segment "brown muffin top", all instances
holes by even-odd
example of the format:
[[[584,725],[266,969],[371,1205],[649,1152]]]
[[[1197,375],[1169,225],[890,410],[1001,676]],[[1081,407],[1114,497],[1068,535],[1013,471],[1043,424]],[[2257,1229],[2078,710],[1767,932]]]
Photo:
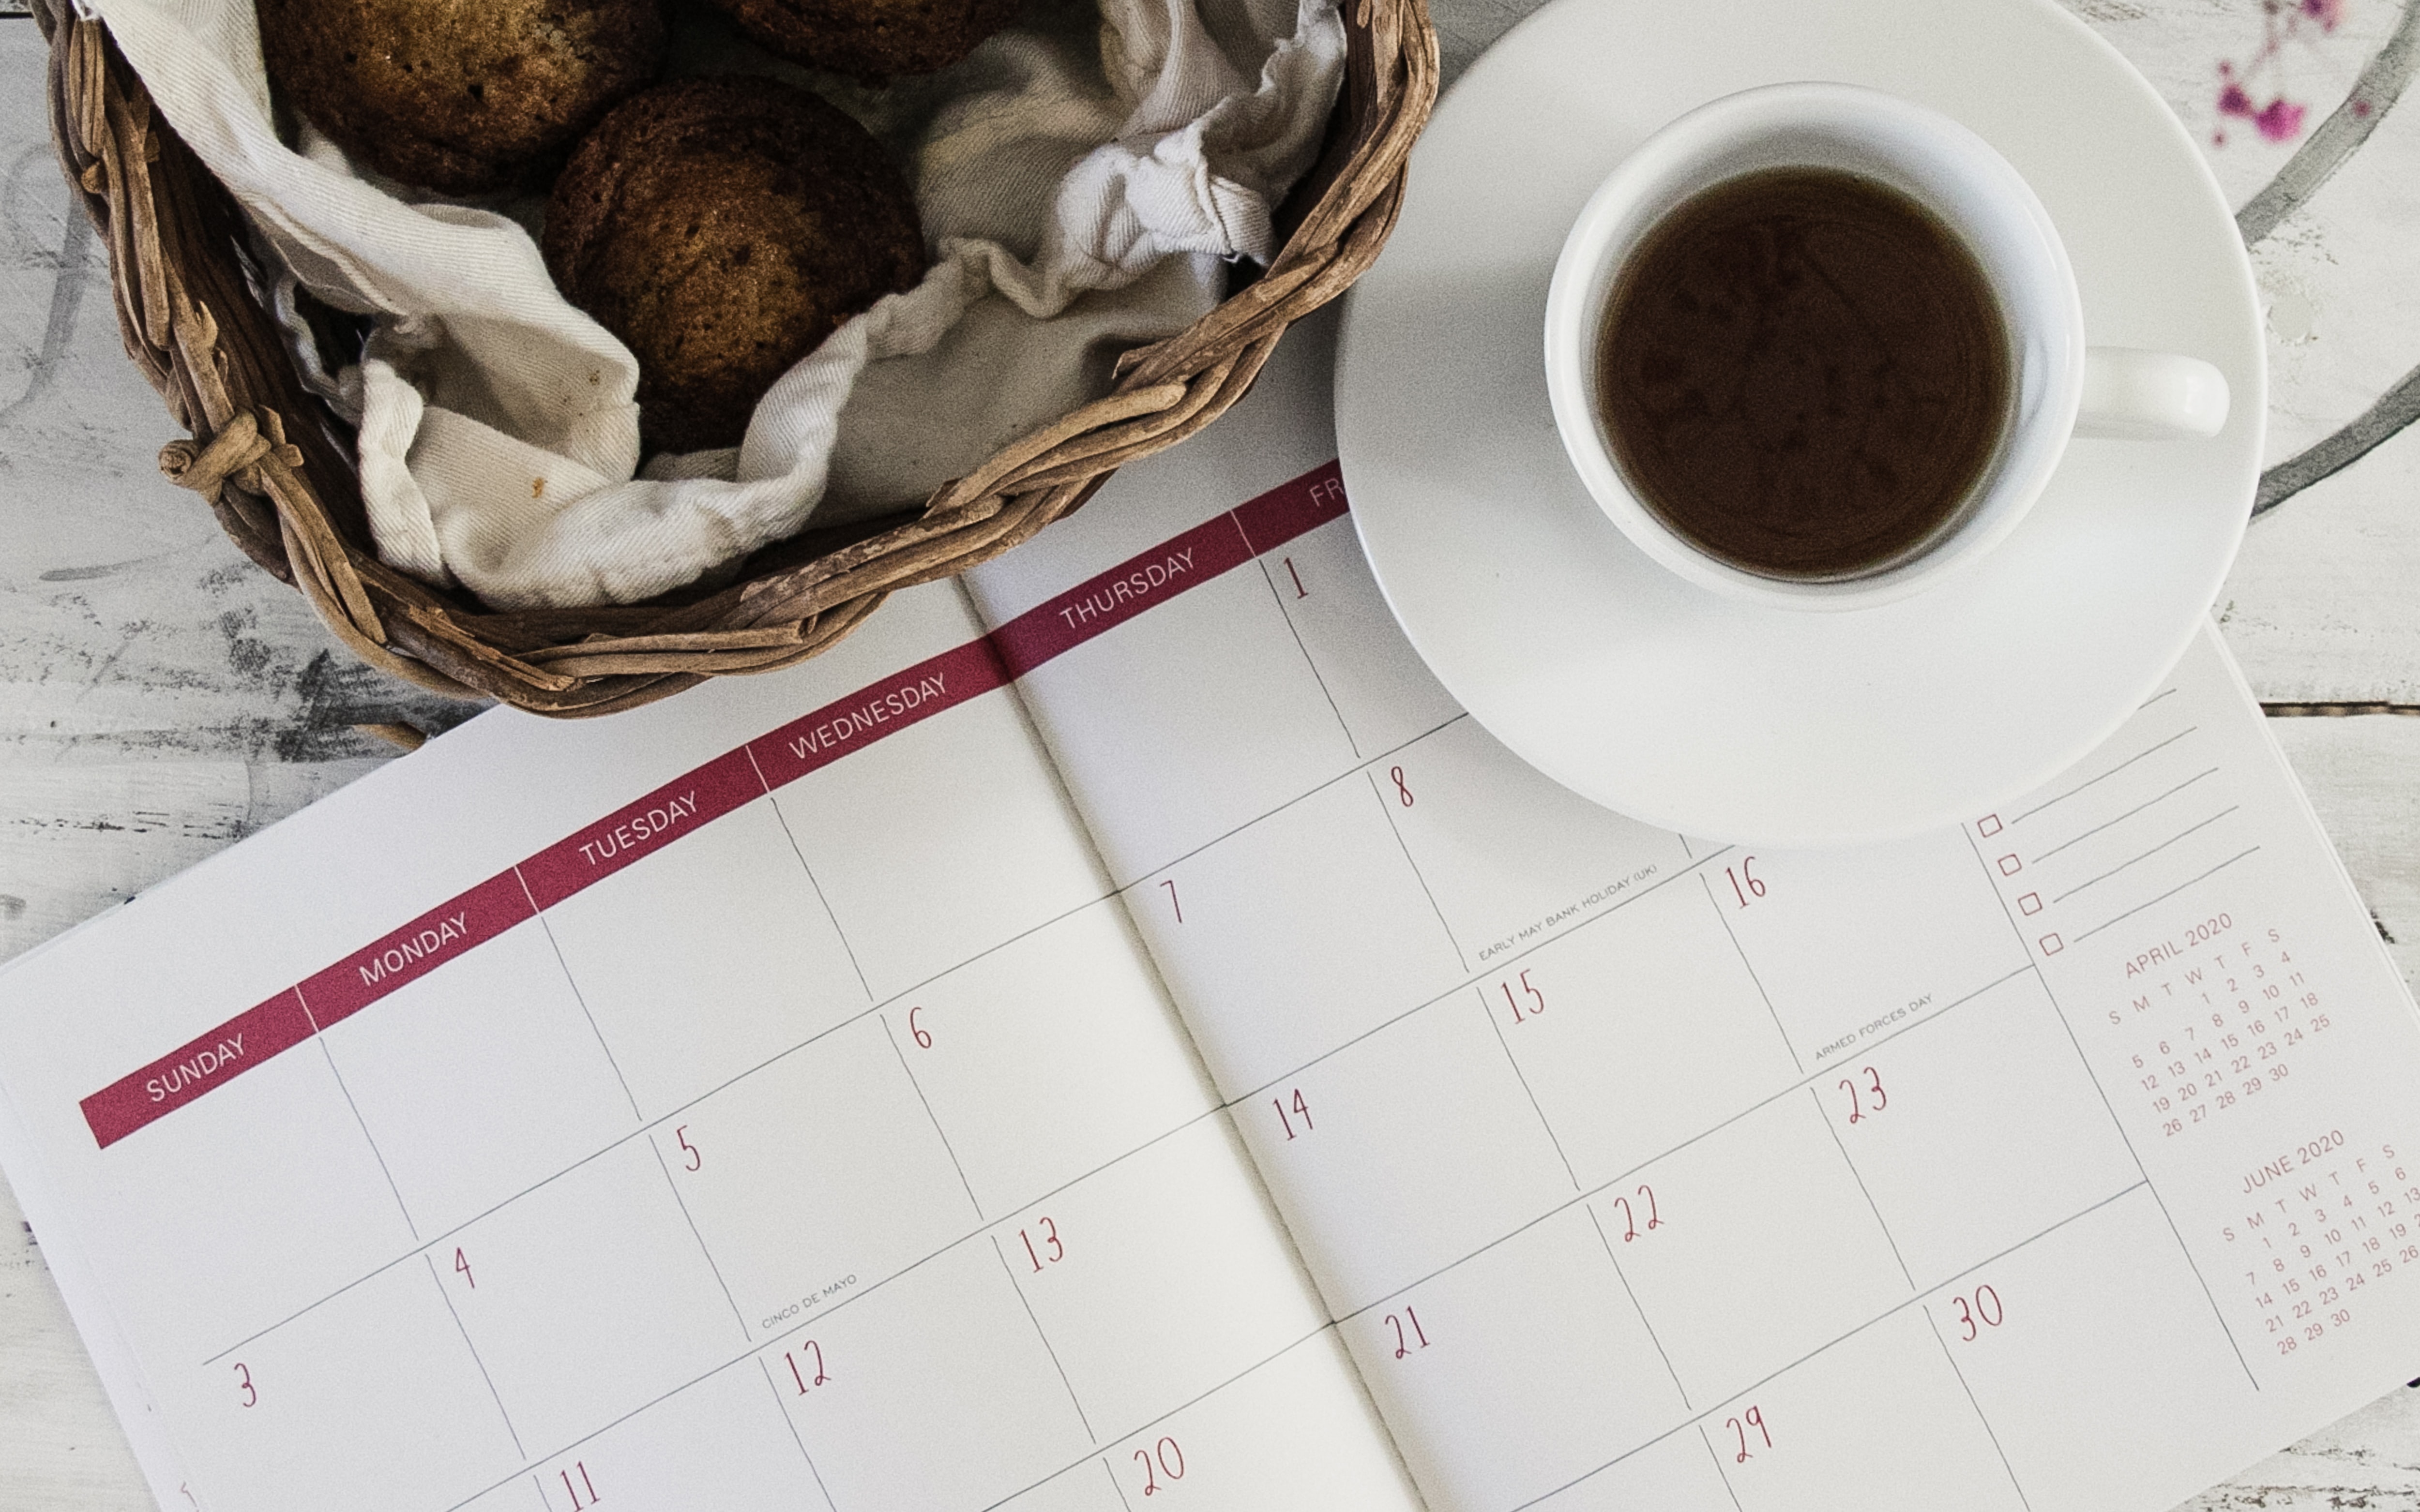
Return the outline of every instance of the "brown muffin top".
[[[690,450],[738,443],[756,402],[771,383],[846,319],[887,294],[914,286],[926,264],[911,191],[878,146],[852,118],[815,96],[765,78],[726,76],[685,79],[645,91],[612,112],[577,149],[554,187],[541,246],[550,270],[566,296],[626,343],[639,359],[643,436],[650,449]]]
[[[263,53],[268,74],[303,115],[355,157],[390,177],[451,193],[475,193],[531,180],[619,100],[647,84],[662,62],[666,28],[656,0],[256,0]]]
[[[760,45],[796,63],[867,78],[930,72],[960,60],[985,38],[1016,16],[1024,0],[711,0]]]

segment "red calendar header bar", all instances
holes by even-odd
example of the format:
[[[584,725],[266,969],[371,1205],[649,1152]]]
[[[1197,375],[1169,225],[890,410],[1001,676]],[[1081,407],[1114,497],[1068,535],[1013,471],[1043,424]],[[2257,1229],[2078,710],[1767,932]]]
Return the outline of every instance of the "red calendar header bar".
[[[729,752],[660,787],[522,862],[519,871],[537,909],[549,908],[683,836],[764,795],[767,790],[745,747]]]
[[[1332,461],[1092,578],[1003,624],[991,635],[1012,676],[1017,676],[1188,590],[1346,513],[1339,466]]]
[[[740,754],[752,753],[768,785],[779,788],[862,747],[980,695],[1005,687],[1010,679],[990,639],[972,641],[910,667],[809,714],[752,742]]]
[[[1267,553],[1303,534],[1348,514],[1339,463],[1331,461],[1239,506],[1233,512],[1255,556]]]
[[[516,874],[509,870],[459,895],[307,980],[298,989],[315,1026],[323,1030],[536,913]]]
[[[84,1100],[80,1105],[99,1145],[105,1149],[130,1134],[277,1054],[307,1040],[315,1030],[296,991],[290,988]]]
[[[84,1100],[80,1107],[100,1147],[107,1147],[214,1088],[726,813],[915,723],[1001,687],[1060,654],[1346,513],[1338,464],[1329,462],[1203,523],[1029,610],[992,633],[892,674],[700,766],[427,913],[236,1018]]]
[[[1249,560],[1251,554],[1233,512],[1214,518],[1076,586],[1001,625],[993,636],[1008,667],[1018,676],[1168,600]]]

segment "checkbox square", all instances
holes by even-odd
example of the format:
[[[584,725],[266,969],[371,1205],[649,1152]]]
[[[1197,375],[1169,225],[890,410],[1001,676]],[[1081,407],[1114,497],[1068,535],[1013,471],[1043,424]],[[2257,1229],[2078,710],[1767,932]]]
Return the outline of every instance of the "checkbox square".
[[[2040,937],[2039,945],[2044,956],[2058,954],[2063,949],[2063,943],[2058,933],[2055,932]]]
[[[2002,875],[2013,875],[2021,870],[2023,863],[2015,854],[2011,853],[1998,857],[1995,863]]]
[[[1978,824],[1978,832],[1983,837],[1987,838],[1997,835],[2003,827],[2002,819],[1994,813],[1984,816]]]
[[[2037,892],[2029,892],[2019,897],[2018,905],[2022,913],[2028,916],[2040,912],[2043,905]]]

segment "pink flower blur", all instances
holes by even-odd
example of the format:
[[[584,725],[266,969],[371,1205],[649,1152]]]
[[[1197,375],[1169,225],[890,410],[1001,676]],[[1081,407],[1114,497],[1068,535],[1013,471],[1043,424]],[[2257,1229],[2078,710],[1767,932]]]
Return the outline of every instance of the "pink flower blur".
[[[2264,138],[2273,142],[2285,142],[2292,139],[2300,132],[2306,107],[2299,103],[2290,103],[2280,98],[2273,100],[2254,117],[2255,125]]]
[[[2349,0],[2261,0],[2263,34],[2259,48],[2242,66],[2222,59],[2217,68],[2220,83],[2215,103],[2218,116],[2248,121],[2269,143],[2288,143],[2301,134],[2307,116],[2307,105],[2288,100],[2275,85],[2289,82],[2280,77],[2283,55],[2291,44],[2313,47],[2312,31],[2334,33],[2345,18]],[[2370,115],[2369,101],[2355,97],[2350,103],[2354,116]],[[2223,125],[2211,133],[2212,144],[2224,147],[2229,138]],[[2271,95],[2266,104],[2257,103],[2255,88]]]

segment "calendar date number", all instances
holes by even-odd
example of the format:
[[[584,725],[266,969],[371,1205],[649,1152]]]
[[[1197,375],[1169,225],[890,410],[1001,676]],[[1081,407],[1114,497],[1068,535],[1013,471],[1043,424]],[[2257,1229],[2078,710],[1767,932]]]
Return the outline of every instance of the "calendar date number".
[[[1622,1221],[1621,1242],[1628,1243],[1637,1241],[1643,1233],[1655,1231],[1664,1225],[1651,1184],[1641,1183],[1629,1196],[1618,1196],[1612,1199],[1612,1206],[1621,1213]]]
[[[1962,1342],[1975,1342],[1986,1330],[1999,1328],[2005,1319],[2005,1309],[1994,1288],[1986,1283],[1968,1292],[1953,1296],[1952,1302]]]
[[[1727,1418],[1726,1428],[1735,1436],[1734,1463],[1744,1463],[1754,1458],[1756,1448],[1771,1449],[1774,1440],[1758,1405],[1750,1405],[1741,1414]],[[1750,1433],[1756,1435],[1753,1443]]]
[[[1046,1214],[1032,1227],[1019,1229],[1019,1237],[1035,1274],[1063,1259],[1066,1250],[1054,1220]]]
[[[1291,1091],[1291,1100],[1281,1096],[1272,1099],[1272,1104],[1280,1120],[1286,1141],[1294,1140],[1302,1133],[1311,1132],[1315,1128],[1306,1095],[1298,1088]]]
[[[1510,1010],[1512,1024],[1517,1026],[1543,1015],[1547,1006],[1547,999],[1542,989],[1531,981],[1529,969],[1525,968],[1518,974],[1517,980],[1506,980],[1499,981],[1498,988]]]
[[[795,1350],[784,1352],[783,1358],[795,1383],[797,1396],[805,1396],[815,1388],[827,1384],[831,1379],[827,1371],[823,1350],[818,1341],[809,1338]]]
[[[1836,1089],[1841,1093],[1847,1111],[1847,1123],[1854,1125],[1885,1110],[1888,1105],[1888,1096],[1877,1068],[1869,1065],[1859,1068],[1854,1075],[1838,1078]]]
[[[1171,1436],[1161,1436],[1150,1449],[1136,1449],[1131,1458],[1142,1467],[1142,1493],[1146,1497],[1157,1494],[1184,1477],[1186,1471],[1185,1458],[1178,1441]]]

